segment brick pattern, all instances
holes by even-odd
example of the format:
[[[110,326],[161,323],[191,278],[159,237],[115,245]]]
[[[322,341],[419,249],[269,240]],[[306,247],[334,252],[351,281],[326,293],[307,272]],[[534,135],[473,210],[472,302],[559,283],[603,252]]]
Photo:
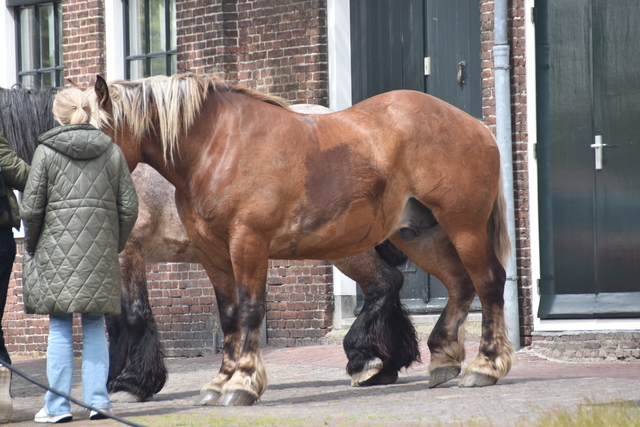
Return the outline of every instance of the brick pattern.
[[[640,332],[598,331],[599,332],[553,333],[533,333],[531,351],[547,358],[565,361],[595,362],[612,361],[637,361],[640,357]]]
[[[28,315],[24,313],[22,286],[22,265],[23,243],[22,239],[16,239],[17,247],[17,254],[8,291],[7,299],[2,324],[6,347],[11,356],[41,356],[45,354],[47,343],[49,324],[49,316],[35,315]]]
[[[219,328],[218,317],[213,287],[201,265],[188,263],[165,263],[147,265],[147,284],[149,295],[149,300],[165,349],[166,357],[194,357],[215,354],[215,343],[214,336]]]
[[[513,0],[508,10],[508,38],[510,46],[511,100],[513,167],[516,240],[516,257],[518,281],[518,292],[520,312],[520,327],[521,345],[530,345],[533,328],[531,262],[529,219],[529,201],[527,152],[528,148],[526,90],[526,76],[524,4],[524,0]],[[483,114],[484,123],[495,133],[496,116],[495,103],[493,48],[494,42],[494,31],[493,0],[480,0],[481,20],[481,43]]]
[[[199,74],[221,74],[231,81],[240,81],[247,87],[284,98],[295,103],[310,103],[328,106],[328,82],[326,8],[326,1],[284,0],[225,1],[221,4],[203,6],[203,2],[195,0],[179,2],[177,6],[178,68],[182,71],[190,70]]]
[[[267,323],[267,337],[269,345],[273,347],[287,347],[323,344],[327,342],[324,338],[332,324],[333,310],[332,265],[324,261],[307,260],[301,261],[271,260],[268,274],[267,283],[266,309]]]
[[[95,82],[95,76],[99,74],[104,75],[105,69],[105,50],[106,44],[105,33],[104,0],[62,0],[63,51],[65,70],[64,75],[66,79],[70,79],[82,86],[87,86]]]

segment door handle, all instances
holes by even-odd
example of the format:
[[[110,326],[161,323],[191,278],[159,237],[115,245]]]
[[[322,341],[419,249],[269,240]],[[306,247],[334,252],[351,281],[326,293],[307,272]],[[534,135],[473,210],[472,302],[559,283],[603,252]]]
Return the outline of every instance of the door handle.
[[[458,64],[457,81],[460,86],[463,86],[465,82],[464,77],[464,69],[466,66],[466,61],[460,61]]]
[[[595,149],[595,169],[600,171],[603,167],[603,148],[615,148],[617,145],[609,144],[602,144],[602,135],[595,135],[595,143],[590,145],[590,147]]]

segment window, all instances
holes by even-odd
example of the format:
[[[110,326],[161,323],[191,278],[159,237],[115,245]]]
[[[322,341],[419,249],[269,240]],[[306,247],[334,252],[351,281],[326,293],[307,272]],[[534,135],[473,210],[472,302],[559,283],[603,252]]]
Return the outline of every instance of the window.
[[[126,47],[126,78],[132,80],[157,75],[171,75],[176,73],[177,69],[176,24],[176,0],[125,0]]]
[[[18,81],[25,87],[38,88],[62,86],[63,73],[62,32],[62,14],[60,1],[37,2],[33,1],[15,0],[7,2],[9,6],[16,6],[15,13],[17,25],[18,77]]]

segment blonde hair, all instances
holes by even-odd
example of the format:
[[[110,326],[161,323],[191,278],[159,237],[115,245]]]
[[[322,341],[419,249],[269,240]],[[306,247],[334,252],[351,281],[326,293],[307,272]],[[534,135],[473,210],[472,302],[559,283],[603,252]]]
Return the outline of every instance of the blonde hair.
[[[61,125],[78,124],[85,124],[90,122],[91,118],[91,108],[88,98],[82,90],[78,88],[72,87],[60,91],[55,97],[53,104],[53,113],[57,120]]]

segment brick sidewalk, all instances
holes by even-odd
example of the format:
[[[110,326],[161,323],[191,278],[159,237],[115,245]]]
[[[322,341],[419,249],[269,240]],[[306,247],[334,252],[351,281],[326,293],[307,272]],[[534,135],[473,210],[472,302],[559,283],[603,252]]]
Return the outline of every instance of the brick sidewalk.
[[[240,417],[244,420],[287,420],[289,425],[323,426],[378,425],[426,425],[490,417],[497,425],[513,425],[522,417],[530,417],[545,410],[561,407],[572,408],[590,399],[600,402],[623,400],[640,404],[640,363],[609,363],[587,364],[552,362],[523,351],[518,352],[516,364],[508,376],[500,380],[496,386],[470,389],[457,387],[458,378],[435,389],[428,389],[428,351],[424,343],[422,347],[423,362],[402,373],[395,385],[353,389],[344,370],[346,359],[341,346],[334,345],[264,350],[264,356],[268,371],[270,385],[259,403],[249,408],[194,407],[193,403],[199,394],[199,389],[218,372],[221,355],[196,358],[166,360],[171,375],[165,387],[152,401],[141,403],[124,401],[121,396],[114,396],[115,411],[120,417],[128,418],[146,415],[198,414],[204,417]],[[39,425],[31,421],[42,405],[43,390],[19,378],[13,381],[14,409],[13,424],[19,426]],[[16,358],[14,365],[46,384],[44,358]],[[87,414],[74,405],[74,426],[119,426],[115,421],[88,421]],[[477,343],[467,345],[467,364],[477,354]],[[78,368],[73,393],[75,397],[81,396]]]

